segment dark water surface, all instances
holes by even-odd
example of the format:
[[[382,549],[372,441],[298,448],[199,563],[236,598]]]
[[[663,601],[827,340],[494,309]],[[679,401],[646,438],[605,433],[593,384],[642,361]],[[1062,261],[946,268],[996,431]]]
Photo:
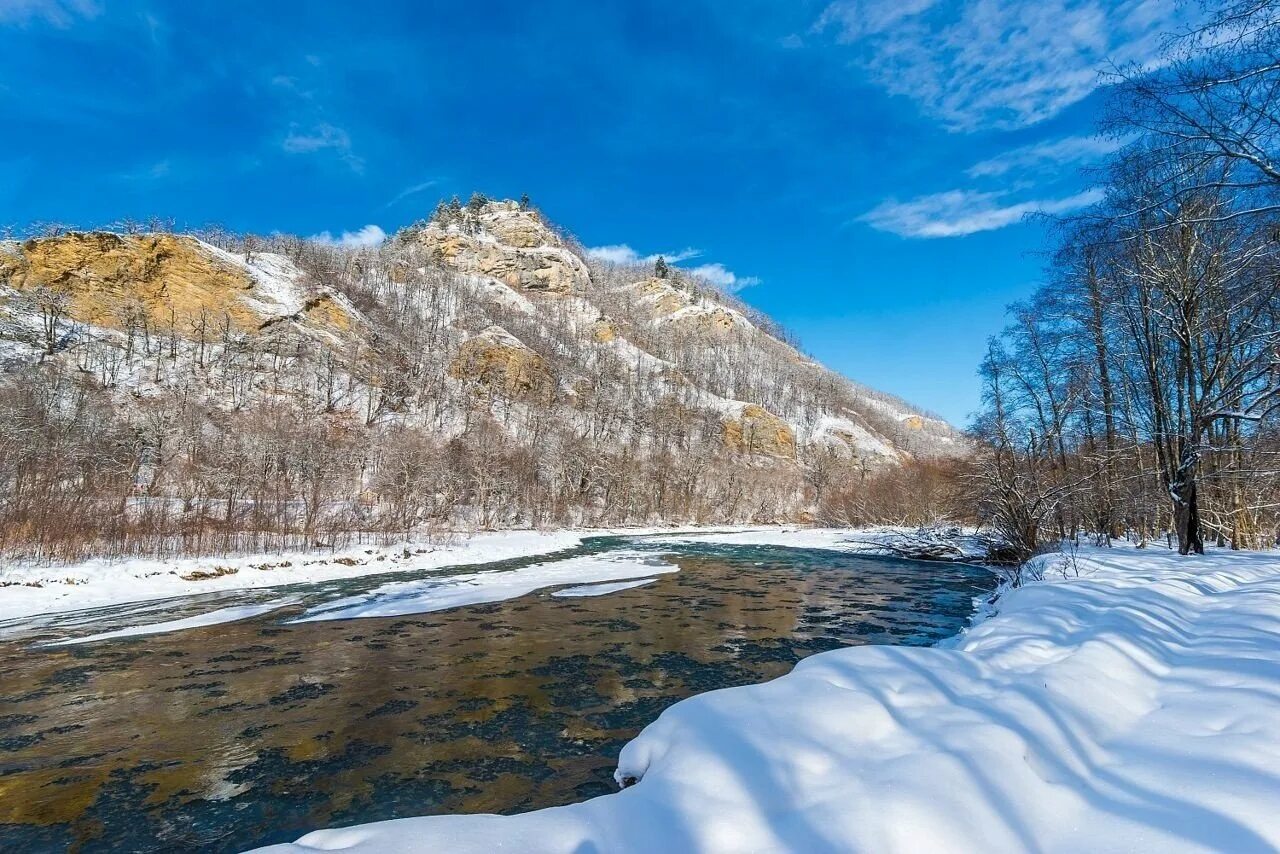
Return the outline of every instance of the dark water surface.
[[[564,555],[638,548],[665,555],[681,569],[645,586],[592,598],[558,599],[543,590],[511,601],[408,616],[281,624],[316,600],[373,588],[390,577],[289,588],[300,604],[244,621],[164,634],[54,648],[32,647],[33,641],[66,635],[66,624],[0,640],[0,851],[232,851],[287,840],[321,827],[433,813],[522,811],[581,800],[615,790],[610,776],[620,747],[669,705],[694,693],[777,678],[808,654],[856,644],[929,645],[958,632],[969,618],[974,597],[995,587],[991,573],[978,567],[859,557],[828,551],[771,547],[651,544],[638,538],[598,538]],[[203,599],[136,622],[153,622],[262,598]],[[109,617],[92,631],[118,627]]]

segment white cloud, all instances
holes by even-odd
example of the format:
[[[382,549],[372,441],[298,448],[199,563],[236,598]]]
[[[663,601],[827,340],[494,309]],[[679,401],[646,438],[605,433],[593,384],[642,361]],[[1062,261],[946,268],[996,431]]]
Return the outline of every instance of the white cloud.
[[[327,230],[312,236],[311,240],[330,246],[345,248],[358,248],[378,246],[387,239],[387,235],[382,228],[375,224],[369,224],[353,232],[345,231],[337,237]]]
[[[351,139],[346,130],[326,122],[320,122],[305,131],[296,123],[290,126],[290,130],[282,142],[282,148],[285,152],[293,154],[304,154],[332,150],[356,172],[363,172],[364,160],[353,153]]]
[[[642,255],[627,244],[616,244],[589,248],[586,250],[589,257],[602,262],[627,266],[646,266],[654,264],[659,257],[673,265],[702,256],[702,251],[690,247],[679,251]],[[694,267],[680,268],[684,272],[727,292],[734,292],[760,283],[760,278],[739,276],[720,263],[706,263]]]
[[[710,263],[688,269],[687,272],[694,277],[702,279],[722,290],[731,293],[759,284],[761,280],[757,277],[740,277],[720,263]]]
[[[1128,143],[1128,139],[1112,139],[1095,136],[1072,136],[1015,148],[978,163],[966,170],[966,174],[973,178],[998,177],[1011,173],[1021,173],[1095,162],[1116,151]]]
[[[957,237],[1001,228],[1022,221],[1027,215],[1035,213],[1060,214],[1080,209],[1101,200],[1103,194],[1100,190],[1092,189],[1062,198],[1018,201],[1009,201],[1007,193],[966,190],[955,190],[923,196],[906,202],[885,201],[858,219],[876,229],[911,238]]]
[[[1099,73],[1111,64],[1149,64],[1156,61],[1163,36],[1190,21],[1196,5],[1171,0],[965,0],[942,3],[931,0],[838,0],[829,4],[815,26],[819,30],[834,30],[839,41],[859,47],[859,63],[870,77],[891,94],[906,97],[954,131],[1024,127],[1046,119],[1088,96],[1101,84]]]
[[[95,18],[101,11],[99,4],[93,0],[0,0],[0,24],[25,25],[38,20],[59,28],[67,28],[81,19]]]
[[[652,265],[660,256],[668,263],[676,263],[698,257],[702,254],[699,249],[689,248],[677,251],[642,255],[627,244],[616,244],[590,248],[586,250],[589,257],[602,262],[619,265],[631,266]]]

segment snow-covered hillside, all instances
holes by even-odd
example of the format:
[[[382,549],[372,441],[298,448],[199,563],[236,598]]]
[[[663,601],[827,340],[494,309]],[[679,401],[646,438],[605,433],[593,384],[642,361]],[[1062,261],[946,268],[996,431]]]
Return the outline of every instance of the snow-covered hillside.
[[[1280,849],[1280,742],[1274,731],[1280,714],[1280,555],[1222,551],[1192,561],[1162,550],[1118,548],[1040,557],[1031,568],[1045,579],[1005,594],[995,613],[946,648],[854,647],[813,656],[773,683],[710,692],[676,704],[623,749],[616,774],[625,790],[575,805],[510,817],[462,815],[406,819],[311,833],[294,844],[262,849],[282,854],[319,850],[386,853],[440,851],[970,852],[1270,852]],[[775,535],[783,544],[810,545],[808,533]]]
[[[439,211],[380,247],[350,250],[294,238],[246,239],[219,235],[64,233],[0,245],[0,445],[0,484],[63,493],[69,502],[93,501],[109,530],[87,532],[86,538],[130,538],[144,515],[149,542],[112,547],[153,552],[163,536],[202,541],[212,525],[227,548],[247,529],[274,541],[248,543],[256,547],[294,546],[324,530],[482,527],[784,521],[820,516],[823,486],[914,460],[958,455],[964,444],[951,426],[823,368],[788,344],[767,318],[687,273],[598,264],[534,209],[483,199]],[[34,493],[9,505],[22,538],[66,515]],[[59,450],[20,439],[56,436]]]

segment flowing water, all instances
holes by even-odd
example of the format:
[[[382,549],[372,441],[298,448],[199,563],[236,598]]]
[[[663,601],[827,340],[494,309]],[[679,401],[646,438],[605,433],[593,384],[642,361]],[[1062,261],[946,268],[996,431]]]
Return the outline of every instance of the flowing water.
[[[644,585],[588,598],[556,598],[547,588],[505,601],[400,616],[287,623],[315,609],[395,583],[442,577],[448,572],[407,573],[273,590],[268,596],[294,603],[233,623],[53,648],[40,642],[265,601],[262,592],[127,608],[8,628],[0,644],[0,851],[232,851],[295,838],[315,828],[415,815],[456,812],[515,812],[576,801],[613,791],[612,772],[619,748],[672,703],[699,692],[777,678],[807,655],[855,644],[929,645],[958,632],[970,617],[975,596],[994,588],[994,577],[981,567],[862,557],[822,550],[690,544],[598,537],[555,558],[638,550],[680,567]],[[485,570],[513,572],[545,559],[490,564]]]

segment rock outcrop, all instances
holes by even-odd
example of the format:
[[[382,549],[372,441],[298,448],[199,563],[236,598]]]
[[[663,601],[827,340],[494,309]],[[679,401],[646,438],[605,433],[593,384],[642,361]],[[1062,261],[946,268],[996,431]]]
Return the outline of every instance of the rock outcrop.
[[[442,261],[463,273],[492,278],[515,290],[556,294],[582,293],[590,282],[590,275],[586,265],[555,232],[545,225],[536,211],[522,209],[515,201],[491,201],[475,208],[470,206],[454,212],[440,211],[413,237]]]
[[[716,303],[703,301],[689,287],[669,278],[649,277],[634,284],[655,321],[679,324],[713,336],[725,334],[737,329],[745,329],[750,325],[738,312]]]
[[[499,326],[490,326],[478,334],[464,341],[450,366],[450,374],[456,378],[493,392],[503,393],[513,398],[529,400],[548,399],[554,390],[554,383],[543,359],[521,341]]]
[[[796,455],[796,438],[794,432],[787,422],[757,405],[752,404],[744,407],[738,417],[724,421],[723,438],[726,446],[736,451],[749,454],[793,459]]]

